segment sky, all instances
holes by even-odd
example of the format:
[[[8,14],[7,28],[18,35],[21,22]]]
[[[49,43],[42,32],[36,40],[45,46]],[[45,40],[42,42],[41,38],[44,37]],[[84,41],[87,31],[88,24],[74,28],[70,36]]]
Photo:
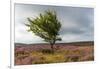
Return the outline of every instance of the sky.
[[[26,31],[28,30],[28,27],[24,25],[30,22],[27,21],[28,16],[29,17],[36,18],[40,13],[44,13],[44,11],[49,10],[51,10],[56,11],[58,19],[61,23],[62,26],[59,32],[60,36],[62,39],[63,40],[57,43],[61,43],[71,42],[86,41],[93,41],[94,39],[94,10],[93,8],[79,7],[63,6],[58,6],[42,5],[26,4],[20,4],[16,3],[15,6],[15,43],[28,43],[26,44],[33,43],[45,43],[42,38],[41,38],[37,36],[31,32]]]

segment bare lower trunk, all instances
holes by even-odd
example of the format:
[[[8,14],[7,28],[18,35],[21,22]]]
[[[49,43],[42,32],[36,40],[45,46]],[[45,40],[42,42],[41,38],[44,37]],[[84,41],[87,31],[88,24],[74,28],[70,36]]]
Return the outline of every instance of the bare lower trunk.
[[[51,44],[51,50],[53,54],[54,52],[54,46],[55,45]]]
[[[53,39],[51,43],[50,41],[51,49],[52,54],[54,54],[54,49],[55,39]]]

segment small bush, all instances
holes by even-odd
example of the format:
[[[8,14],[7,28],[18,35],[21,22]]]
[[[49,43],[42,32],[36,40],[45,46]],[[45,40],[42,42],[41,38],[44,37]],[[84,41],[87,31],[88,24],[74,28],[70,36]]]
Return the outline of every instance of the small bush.
[[[44,49],[40,51],[44,54],[52,54],[52,51],[49,49]]]
[[[76,57],[71,58],[71,60],[75,62],[79,60],[79,57],[76,56]]]

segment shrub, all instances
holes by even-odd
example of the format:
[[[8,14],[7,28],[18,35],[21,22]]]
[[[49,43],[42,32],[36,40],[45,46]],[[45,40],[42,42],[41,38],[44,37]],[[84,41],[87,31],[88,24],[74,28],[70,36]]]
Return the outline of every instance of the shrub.
[[[52,51],[49,49],[44,49],[40,51],[44,54],[52,54]]]

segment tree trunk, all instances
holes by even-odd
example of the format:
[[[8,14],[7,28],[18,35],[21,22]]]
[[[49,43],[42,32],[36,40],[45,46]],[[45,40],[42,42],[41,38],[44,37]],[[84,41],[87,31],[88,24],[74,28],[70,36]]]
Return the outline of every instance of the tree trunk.
[[[52,42],[50,42],[51,47],[51,51],[53,55],[54,53],[54,48],[55,40],[54,38]]]
[[[54,44],[51,44],[51,51],[53,55],[54,52]]]

